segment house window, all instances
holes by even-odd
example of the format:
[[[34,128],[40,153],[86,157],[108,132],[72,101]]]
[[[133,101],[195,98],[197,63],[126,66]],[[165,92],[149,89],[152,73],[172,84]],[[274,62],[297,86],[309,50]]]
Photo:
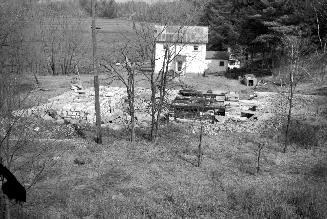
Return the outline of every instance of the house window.
[[[220,61],[219,66],[225,66],[225,65],[224,61]]]
[[[194,45],[194,51],[198,51],[199,50],[199,46],[198,45]]]

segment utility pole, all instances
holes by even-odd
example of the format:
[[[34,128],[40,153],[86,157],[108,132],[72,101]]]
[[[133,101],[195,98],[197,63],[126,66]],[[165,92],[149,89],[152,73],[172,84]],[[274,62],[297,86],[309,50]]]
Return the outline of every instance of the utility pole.
[[[99,95],[99,78],[97,68],[96,47],[96,37],[95,14],[95,1],[97,0],[91,0],[91,4],[92,22],[92,36],[93,60],[94,83],[95,97],[95,103],[96,123],[96,137],[95,141],[99,144],[102,144],[101,122],[100,106]]]

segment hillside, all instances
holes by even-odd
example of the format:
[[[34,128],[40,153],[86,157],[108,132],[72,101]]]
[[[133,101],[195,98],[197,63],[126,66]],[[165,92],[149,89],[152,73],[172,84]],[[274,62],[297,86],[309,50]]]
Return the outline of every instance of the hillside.
[[[272,218],[276,217],[323,218],[327,216],[327,200],[325,199],[327,170],[325,161],[327,153],[325,149],[327,124],[326,115],[326,96],[297,95],[295,104],[293,128],[291,130],[292,144],[287,153],[282,153],[283,143],[283,129],[285,122],[283,115],[285,100],[281,99],[278,94],[258,92],[259,112],[263,113],[258,119],[245,122],[226,120],[223,125],[205,124],[206,133],[203,137],[203,159],[200,167],[196,167],[196,156],[199,139],[199,123],[195,121],[185,122],[170,122],[162,125],[159,139],[155,145],[147,140],[148,126],[143,124],[136,129],[137,139],[134,143],[129,142],[128,130],[114,124],[103,128],[104,140],[103,145],[98,145],[93,142],[94,128],[87,125],[82,129],[86,136],[82,137],[73,125],[60,123],[34,116],[20,119],[21,124],[28,124],[28,132],[29,140],[25,142],[24,151],[20,151],[19,161],[14,164],[21,169],[15,173],[28,189],[27,203],[16,211],[12,209],[12,218],[39,218],[43,216],[73,218],[140,218],[203,217],[207,218],[262,217]],[[211,76],[207,78],[197,77],[185,79],[184,83],[196,89],[208,89],[224,91],[247,88],[227,80],[223,84],[213,83],[221,81],[220,77]],[[57,77],[55,84],[51,78],[41,77],[41,82],[52,90],[46,91],[38,91],[32,95],[55,96],[68,91],[69,85],[66,78]],[[31,167],[27,157],[42,153],[38,160],[39,166],[33,166],[35,172],[25,175]],[[30,181],[41,168],[43,162],[47,162],[45,168],[34,182]],[[260,161],[260,171],[257,172],[258,145],[262,146]],[[91,86],[92,77],[83,76],[84,86]],[[263,122],[265,116],[275,114],[269,121]],[[319,111],[313,106],[321,103]]]

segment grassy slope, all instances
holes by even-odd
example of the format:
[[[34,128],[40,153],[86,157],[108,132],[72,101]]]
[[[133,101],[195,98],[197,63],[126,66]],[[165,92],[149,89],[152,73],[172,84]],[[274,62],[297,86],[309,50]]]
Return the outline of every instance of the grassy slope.
[[[92,218],[131,218],[148,217],[170,218],[174,217],[239,218],[267,217],[271,218],[296,217],[323,218],[327,217],[326,182],[327,177],[325,141],[312,149],[299,148],[295,143],[287,154],[281,153],[282,145],[277,138],[264,139],[241,132],[228,132],[220,131],[217,136],[205,136],[204,141],[204,159],[201,167],[194,167],[192,156],[182,156],[194,154],[198,143],[198,134],[192,132],[192,126],[186,124],[174,123],[164,126],[159,141],[155,146],[143,138],[147,130],[137,130],[138,142],[133,144],[127,142],[128,134],[123,131],[105,130],[104,145],[95,145],[90,138],[85,140],[77,137],[68,125],[57,125],[47,122],[33,121],[41,130],[36,133],[39,138],[61,139],[49,144],[44,148],[43,155],[56,161],[46,169],[37,182],[28,192],[27,202],[21,215],[15,211],[14,215],[21,219],[23,214],[28,218],[39,218],[43,215],[60,216],[68,218],[82,218],[88,216]],[[232,81],[216,77],[205,78],[196,76],[186,79],[186,83],[195,88],[205,91],[209,89],[225,91],[245,88]],[[56,95],[69,89],[69,77],[40,77],[41,82],[52,91],[36,93],[43,97]],[[262,170],[260,174],[255,173],[257,141],[266,141],[266,145],[262,152]],[[86,86],[92,86],[92,77],[83,75],[82,79]],[[321,123],[323,116],[311,118],[310,122]],[[86,161],[83,166],[73,163],[76,158]],[[309,104],[302,112],[308,112],[314,110]],[[38,143],[34,143],[32,147],[38,147]],[[59,133],[68,131],[65,135]]]
[[[194,166],[188,161],[181,159],[178,155],[195,149],[197,145],[196,136],[186,132],[186,127],[170,125],[163,132],[163,136],[156,146],[140,138],[137,143],[132,144],[118,137],[112,136],[113,131],[106,135],[104,145],[99,146],[88,141],[72,140],[63,145],[59,143],[54,151],[61,156],[56,165],[50,168],[28,194],[28,201],[26,207],[31,216],[55,214],[65,215],[69,218],[78,218],[91,215],[98,218],[155,216],[160,218],[183,217],[197,217],[204,215],[210,218],[230,218],[238,215],[246,218],[246,214],[262,217],[264,213],[269,215],[287,213],[291,217],[297,207],[302,211],[310,211],[306,215],[321,214],[321,218],[326,216],[325,208],[327,203],[324,195],[326,190],[325,181],[327,175],[325,163],[326,149],[314,153],[310,150],[301,149],[284,154],[280,153],[280,146],[270,140],[263,152],[262,171],[259,175],[255,174],[256,159],[255,154],[256,146],[252,139],[241,133],[221,133],[214,137],[204,137],[205,147],[203,165],[199,168]],[[79,166],[73,163],[77,157],[88,161],[86,165]],[[124,136],[124,133],[116,133],[117,136]]]

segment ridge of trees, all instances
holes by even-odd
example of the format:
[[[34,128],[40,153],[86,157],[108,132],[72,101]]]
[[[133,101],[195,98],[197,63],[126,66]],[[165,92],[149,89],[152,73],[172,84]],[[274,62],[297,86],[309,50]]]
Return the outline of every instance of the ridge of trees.
[[[242,1],[212,0],[207,5],[205,12],[200,20],[200,24],[207,25],[210,27],[208,48],[214,50],[222,50],[229,46],[235,47],[242,51],[244,56],[250,54],[253,56],[258,53],[262,55],[265,67],[274,67],[274,61],[277,62],[282,52],[282,46],[281,39],[285,34],[292,35],[296,35],[308,41],[307,48],[307,54],[314,52],[322,52],[326,50],[327,30],[327,1],[321,0],[307,1],[309,0],[283,1],[273,0],[269,1],[263,0],[248,0]]]

